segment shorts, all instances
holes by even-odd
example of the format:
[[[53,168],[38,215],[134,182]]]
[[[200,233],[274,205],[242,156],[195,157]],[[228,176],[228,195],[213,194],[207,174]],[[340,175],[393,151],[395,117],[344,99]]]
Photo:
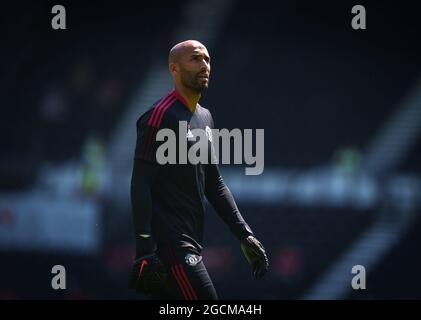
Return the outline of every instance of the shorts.
[[[187,248],[177,247],[169,245],[160,245],[155,253],[159,256],[167,271],[167,278],[161,290],[152,294],[151,299],[164,300],[218,300],[216,291],[205,266],[202,260],[202,256],[196,252]]]

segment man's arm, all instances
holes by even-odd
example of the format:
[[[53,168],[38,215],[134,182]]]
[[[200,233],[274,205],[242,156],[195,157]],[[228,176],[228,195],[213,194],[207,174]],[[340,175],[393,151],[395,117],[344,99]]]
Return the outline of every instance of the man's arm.
[[[218,214],[225,222],[229,227],[232,233],[241,241],[248,236],[254,234],[243,218],[236,204],[231,192],[225,183],[221,175],[217,164],[209,164],[207,170],[205,193],[208,200],[217,212]]]
[[[261,278],[267,271],[269,267],[268,259],[264,247],[255,237],[252,231],[241,215],[233,197],[229,189],[224,182],[217,164],[209,164],[208,170],[205,194],[208,200],[213,206],[219,215],[227,224],[235,236],[240,240],[241,248],[247,260],[252,267],[253,276],[256,278]]]
[[[205,192],[207,198],[219,215],[229,227],[233,234],[239,239],[242,250],[247,260],[252,267],[253,276],[256,278],[262,277],[267,271],[269,267],[268,259],[264,247],[255,237],[251,229],[243,218],[236,204],[232,194],[221,176],[214,149],[211,143],[211,164],[207,165],[207,170]],[[214,129],[214,123],[211,115],[209,111],[211,126]]]
[[[210,141],[210,157],[211,163],[207,165],[205,192],[205,194],[208,200],[220,216],[229,227],[232,233],[241,241],[254,233],[243,218],[236,204],[231,192],[225,183],[221,175],[218,164],[213,143]],[[214,127],[214,122],[211,114],[208,109],[208,117],[212,130]]]
[[[160,288],[166,276],[166,271],[158,257],[154,252],[155,246],[151,232],[151,225],[153,213],[152,198],[152,192],[153,186],[159,174],[161,166],[155,162],[154,152],[155,148],[153,130],[146,124],[149,118],[147,113],[146,116],[141,117],[137,123],[137,138],[133,169],[131,183],[131,195],[132,213],[136,243],[136,257],[129,275],[129,287],[145,294],[148,295]]]
[[[164,282],[167,275],[164,267],[157,255],[154,253],[155,245],[151,235],[152,205],[152,186],[159,172],[159,165],[139,159],[135,159],[131,184],[131,197],[133,218],[136,240],[136,257],[129,275],[129,288],[133,289],[144,294],[149,295],[154,292],[159,291]]]
[[[150,109],[140,117],[136,123],[136,128],[137,134],[131,185],[131,196],[132,212],[136,242],[136,258],[142,255],[148,254],[154,252],[154,243],[151,234],[152,208],[152,191],[153,185],[160,171],[161,167],[156,160],[155,153],[158,146],[156,139],[156,128],[150,126],[149,122],[153,109]]]
[[[152,186],[159,172],[160,166],[154,163],[148,162],[135,157],[131,183],[131,194],[132,212],[136,241],[136,258],[146,254],[152,253],[154,249],[154,243],[151,234],[152,208]]]

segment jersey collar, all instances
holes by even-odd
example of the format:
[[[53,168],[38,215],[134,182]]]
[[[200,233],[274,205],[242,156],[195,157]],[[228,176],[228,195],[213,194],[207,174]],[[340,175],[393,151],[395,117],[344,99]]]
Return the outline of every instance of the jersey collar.
[[[187,102],[186,99],[179,94],[175,88],[173,91],[173,92],[176,98],[187,108],[189,112],[192,112],[189,107]],[[197,109],[197,106],[196,107]]]

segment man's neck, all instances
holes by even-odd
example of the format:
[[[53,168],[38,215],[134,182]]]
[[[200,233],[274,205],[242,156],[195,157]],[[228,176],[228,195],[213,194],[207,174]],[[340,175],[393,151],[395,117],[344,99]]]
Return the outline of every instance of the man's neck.
[[[201,94],[184,87],[179,86],[175,85],[175,89],[180,96],[182,96],[187,104],[188,109],[193,113],[195,112],[196,108],[201,96]]]

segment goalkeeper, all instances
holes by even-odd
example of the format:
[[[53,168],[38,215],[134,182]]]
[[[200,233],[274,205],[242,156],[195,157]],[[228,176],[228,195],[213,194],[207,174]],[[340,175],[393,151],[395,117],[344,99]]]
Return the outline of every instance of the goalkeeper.
[[[198,104],[202,91],[208,87],[210,71],[210,59],[207,49],[197,41],[189,40],[178,44],[171,49],[169,56],[169,69],[174,82],[174,90],[158,101],[137,120],[137,138],[131,186],[131,200],[136,242],[136,256],[129,279],[129,287],[153,299],[217,299],[217,293],[201,258],[206,198],[239,241],[242,250],[252,269],[252,273],[255,278],[261,278],[268,269],[268,260],[264,249],[242,217],[230,191],[222,179],[218,165],[211,162],[194,164],[170,164],[160,165],[157,160],[156,152],[160,144],[155,137],[159,129],[167,128],[179,135],[179,121],[185,121],[189,130],[185,138],[189,149],[193,144],[191,130],[198,128],[209,132],[214,126],[210,111]],[[207,142],[210,157],[214,157],[211,134]]]

